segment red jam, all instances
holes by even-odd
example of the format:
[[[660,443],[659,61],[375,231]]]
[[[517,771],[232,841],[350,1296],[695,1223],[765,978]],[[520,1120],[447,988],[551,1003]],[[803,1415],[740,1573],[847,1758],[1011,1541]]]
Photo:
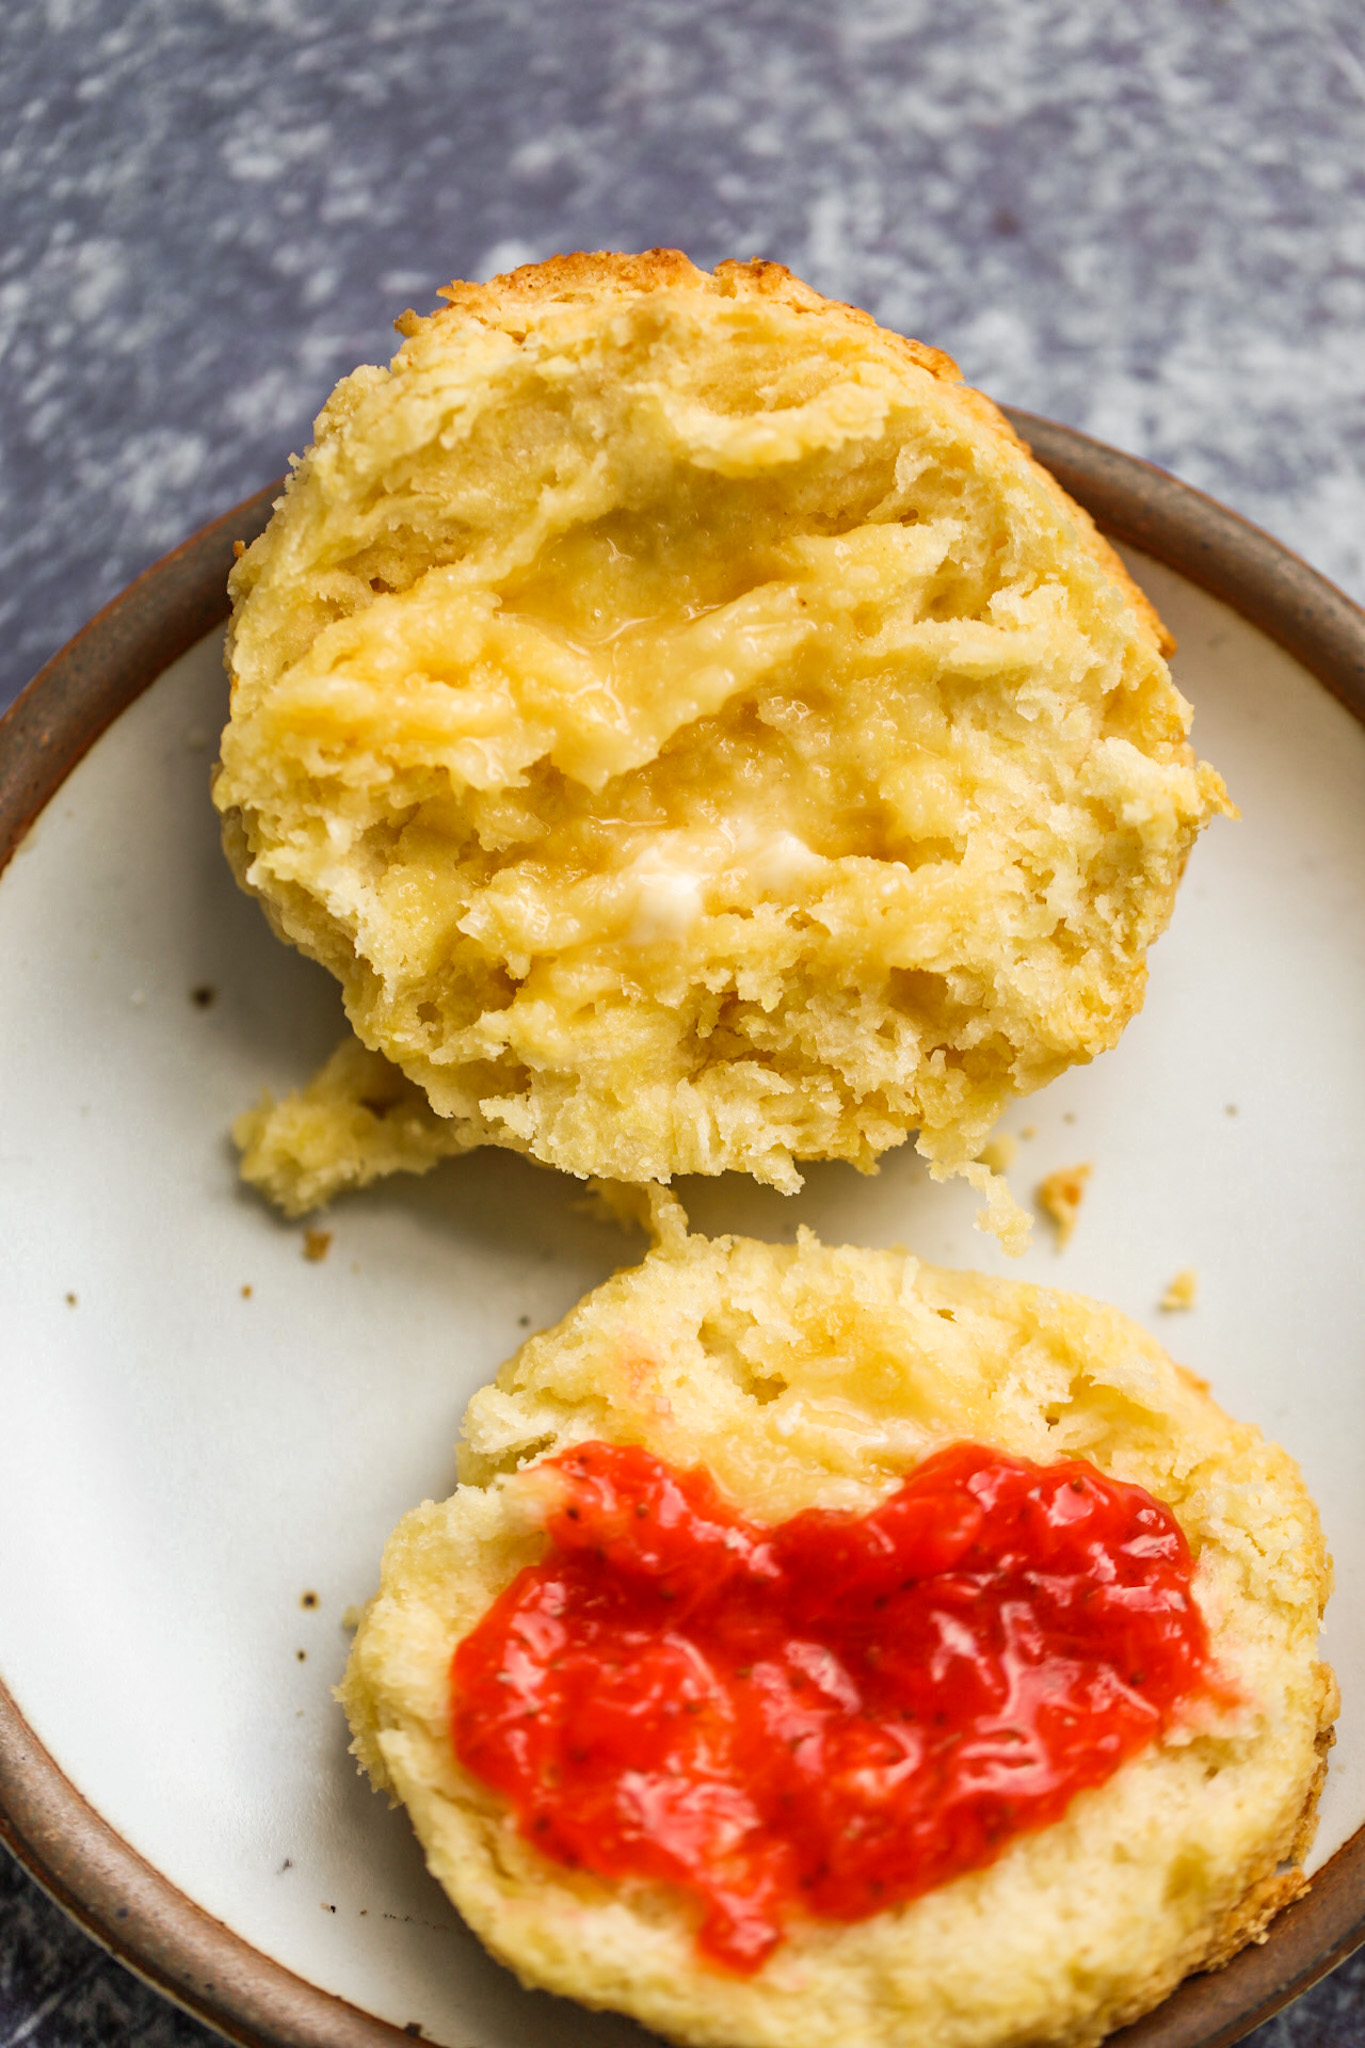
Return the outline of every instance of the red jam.
[[[928,1457],[887,1501],[867,1516],[812,1509],[776,1527],[751,1524],[725,1505],[704,1471],[678,1472],[636,1447],[583,1444],[536,1469],[555,1476],[547,1555],[508,1587],[453,1656],[453,1742],[461,1763],[511,1802],[522,1834],[558,1863],[607,1877],[667,1881],[702,1906],[699,1947],[710,1961],[747,1975],[771,1953],[791,1911],[852,1922],[990,1863],[1018,1833],[1043,1827],[1170,1725],[1175,1709],[1208,1682],[1207,1633],[1190,1593],[1192,1556],[1174,1516],[1142,1489],[1110,1480],[1082,1460],[1043,1466],[966,1443]]]

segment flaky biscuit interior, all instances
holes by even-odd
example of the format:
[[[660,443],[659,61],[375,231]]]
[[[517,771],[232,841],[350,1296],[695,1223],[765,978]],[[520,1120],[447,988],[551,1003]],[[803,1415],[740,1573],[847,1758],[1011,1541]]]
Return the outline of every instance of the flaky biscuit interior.
[[[336,389],[269,528],[235,568],[229,652],[233,703],[215,788],[232,865],[283,935],[337,974],[355,1033],[417,1085],[424,1105],[384,1134],[385,1094],[346,1092],[347,1055],[308,1100],[242,1126],[249,1175],[294,1211],[381,1173],[485,1142],[509,1146],[569,1172],[639,1182],[738,1168],[792,1190],[803,1158],[874,1159],[913,1131],[936,1170],[969,1168],[1004,1103],[1113,1044],[1143,998],[1146,949],[1164,926],[1192,839],[1226,796],[1188,747],[1189,708],[1171,682],[1154,613],[1094,529],[947,358],[824,299],[774,264],[728,264],[704,274],[675,252],[556,259],[480,286],[452,285],[444,311],[416,319],[390,368],[360,368]]]
[[[527,1983],[628,2013],[675,2040],[727,2048],[814,2048],[1084,2048],[1157,2003],[1187,1971],[1223,1962],[1299,1890],[1337,1694],[1315,1645],[1330,1574],[1314,1507],[1289,1456],[1225,1414],[1144,1332],[1116,1311],[1074,1295],[923,1265],[899,1252],[689,1237],[675,1219],[661,1248],[587,1297],[557,1328],[532,1338],[468,1407],[459,1491],[408,1515],[387,1547],[380,1592],[364,1614],[343,1689],[358,1755],[374,1781],[406,1804],[434,1873],[480,1938]],[[600,1881],[549,1862],[520,1837],[504,1803],[462,1770],[451,1751],[449,1669],[454,1646],[544,1543],[518,1467],[589,1437],[641,1444],[683,1468],[702,1464],[745,1515],[775,1521],[810,1505],[869,1509],[929,1450],[964,1437],[1043,1461],[1077,1454],[1168,1503],[1197,1558],[1196,1589],[1220,1672],[1241,1695],[1237,1708],[1202,1705],[1178,1731],[1075,1800],[1061,1822],[1015,1841],[998,1862],[906,1906],[848,1926],[799,1921],[756,1977],[740,1980],[699,1961],[690,1907],[666,1888]]]

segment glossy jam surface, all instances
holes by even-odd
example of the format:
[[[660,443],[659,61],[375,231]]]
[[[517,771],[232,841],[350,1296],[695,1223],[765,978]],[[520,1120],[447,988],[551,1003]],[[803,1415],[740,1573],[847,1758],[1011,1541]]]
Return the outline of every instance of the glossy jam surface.
[[[705,1472],[678,1472],[638,1448],[589,1442],[535,1468],[550,1501],[547,1555],[509,1586],[453,1656],[453,1741],[462,1764],[510,1801],[522,1833],[551,1859],[607,1877],[664,1881],[683,1888],[702,1908],[698,1944],[708,1960],[743,1974],[760,1967],[793,1912],[853,1922],[992,1861],[1018,1833],[1044,1826],[1161,1732],[1208,1675],[1207,1633],[1190,1593],[1191,1552],[1171,1513],[1140,1488],[1112,1481],[1081,1460],[1042,1466],[965,1443],[928,1457],[880,1507],[865,1517],[813,1509],[775,1527],[751,1524],[724,1504]]]

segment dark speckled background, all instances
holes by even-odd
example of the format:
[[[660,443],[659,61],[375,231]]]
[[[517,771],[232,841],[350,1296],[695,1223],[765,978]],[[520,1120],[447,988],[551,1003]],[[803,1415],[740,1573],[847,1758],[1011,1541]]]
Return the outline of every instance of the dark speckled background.
[[[4,0],[0,20],[0,704],[128,578],[200,524],[278,473],[337,376],[391,350],[390,319],[453,275],[480,276],[563,248],[677,243],[702,263],[761,252],[951,352],[992,395],[1072,423],[1173,468],[1266,526],[1359,598],[1365,596],[1365,9],[1349,0],[739,0]],[[0,1855],[0,2048],[172,2047],[210,2038],[98,1954]],[[1350,1965],[1253,2037],[1259,2048],[1345,2048],[1365,2041],[1365,1968]]]

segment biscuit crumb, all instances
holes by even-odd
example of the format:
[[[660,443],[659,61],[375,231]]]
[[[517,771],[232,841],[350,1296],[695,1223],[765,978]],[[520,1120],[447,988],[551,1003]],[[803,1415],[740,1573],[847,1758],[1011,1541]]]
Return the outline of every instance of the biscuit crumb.
[[[306,1661],[306,1651],[300,1647],[296,1652],[297,1661],[301,1663]]]
[[[1198,1277],[1194,1268],[1187,1268],[1177,1272],[1160,1299],[1159,1306],[1162,1311],[1171,1312],[1193,1309],[1197,1298]]]
[[[327,1257],[332,1242],[333,1232],[308,1228],[304,1233],[303,1248],[303,1257],[310,1262],[320,1262]]]
[[[205,1009],[212,1005],[216,997],[217,991],[213,985],[207,984],[202,984],[193,988],[190,992],[190,1000],[198,1008]]]
[[[241,1298],[246,1299],[250,1299],[253,1293],[253,1289],[251,1283],[246,1283],[241,1286],[240,1291]]]
[[[1021,1128],[1019,1135],[1022,1140],[1032,1140],[1036,1135],[1036,1126],[1032,1124],[1027,1124]]]
[[[1238,1105],[1234,1103],[1228,1103],[1225,1108],[1225,1114],[1232,1118],[1238,1114]]]
[[[65,1300],[68,1306],[73,1307],[77,1305],[78,1298],[75,1292],[68,1291],[65,1295]]]
[[[237,539],[232,543],[234,559],[241,559],[246,550],[246,544],[242,539]]]
[[[1059,1252],[1066,1244],[1072,1233],[1092,1168],[1088,1162],[1071,1167],[1058,1169],[1043,1179],[1036,1188],[1036,1199],[1055,1225]]]
[[[1011,1133],[1005,1132],[997,1135],[988,1142],[977,1155],[978,1163],[985,1165],[992,1173],[1003,1174],[1013,1164],[1018,1148],[1018,1139]]]
[[[305,1609],[315,1609],[320,1605],[319,1595],[314,1590],[306,1590],[300,1597],[300,1606]]]

